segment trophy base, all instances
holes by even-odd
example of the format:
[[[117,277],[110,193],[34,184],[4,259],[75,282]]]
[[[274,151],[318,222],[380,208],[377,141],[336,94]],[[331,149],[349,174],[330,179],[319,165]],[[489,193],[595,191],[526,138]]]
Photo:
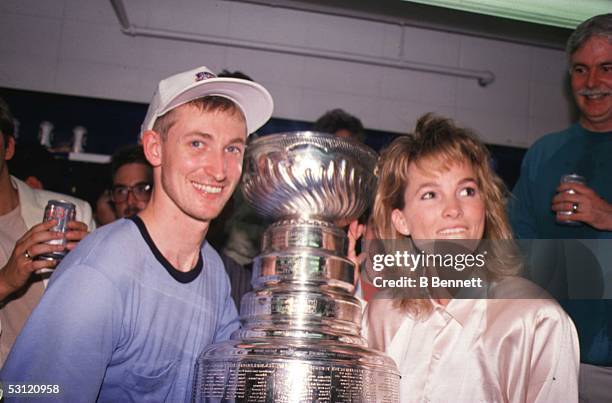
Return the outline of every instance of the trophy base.
[[[252,340],[230,341],[212,346],[203,352],[196,365],[193,398],[194,402],[397,402],[399,398],[399,375],[391,359],[379,352],[357,345],[350,345],[325,341],[302,343],[298,340]]]

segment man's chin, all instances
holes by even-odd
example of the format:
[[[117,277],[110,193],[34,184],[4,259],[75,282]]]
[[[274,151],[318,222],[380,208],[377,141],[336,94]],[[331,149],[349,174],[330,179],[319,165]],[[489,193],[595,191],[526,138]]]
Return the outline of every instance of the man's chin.
[[[222,211],[222,208],[212,208],[209,206],[205,209],[200,209],[198,210],[194,209],[186,210],[188,209],[183,210],[187,215],[196,220],[202,222],[209,222],[219,217]]]

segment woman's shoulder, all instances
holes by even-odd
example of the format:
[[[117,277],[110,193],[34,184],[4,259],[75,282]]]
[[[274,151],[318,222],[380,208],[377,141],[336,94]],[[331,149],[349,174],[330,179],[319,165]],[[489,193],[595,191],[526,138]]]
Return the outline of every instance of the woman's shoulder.
[[[515,319],[521,322],[528,322],[533,323],[548,319],[555,321],[569,321],[569,317],[557,301],[550,296],[546,291],[527,279],[519,277],[509,277],[498,282],[492,287],[487,305],[488,316],[498,318],[498,320],[511,320]]]
[[[488,298],[493,299],[550,299],[551,297],[548,292],[534,283],[524,278],[517,276],[509,276],[493,282],[488,291]]]

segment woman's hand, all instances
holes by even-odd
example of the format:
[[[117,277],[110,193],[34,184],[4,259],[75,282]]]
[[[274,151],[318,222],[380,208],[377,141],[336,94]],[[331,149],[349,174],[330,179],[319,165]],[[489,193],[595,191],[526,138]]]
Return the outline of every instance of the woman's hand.
[[[349,224],[348,231],[348,245],[347,258],[356,265],[354,283],[355,281],[355,285],[359,279],[360,268],[361,264],[366,258],[366,253],[362,252],[358,256],[356,251],[357,243],[364,233],[366,228],[364,224],[359,224],[358,220],[354,220]]]

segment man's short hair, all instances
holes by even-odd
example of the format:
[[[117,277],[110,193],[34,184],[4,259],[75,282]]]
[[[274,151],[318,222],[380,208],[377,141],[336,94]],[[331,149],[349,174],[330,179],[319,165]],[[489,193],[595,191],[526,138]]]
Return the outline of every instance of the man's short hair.
[[[313,126],[313,130],[316,131],[335,134],[338,131],[344,129],[352,133],[355,138],[363,142],[365,138],[364,128],[361,121],[356,117],[348,113],[341,109],[335,109],[328,111],[315,122]]]
[[[111,159],[111,180],[113,180],[118,170],[123,166],[127,164],[133,163],[137,163],[145,165],[150,167],[150,164],[146,158],[143,149],[142,145],[130,145],[128,146],[124,146],[114,153]]]
[[[581,23],[574,31],[568,39],[566,47],[567,55],[571,57],[577,50],[583,46],[585,42],[593,36],[603,36],[608,38],[608,40],[612,42],[612,13],[597,15]]]
[[[162,139],[167,139],[168,132],[175,122],[174,113],[175,110],[185,105],[189,105],[196,108],[201,112],[212,112],[219,111],[237,113],[246,122],[244,115],[240,108],[231,100],[229,98],[218,96],[207,96],[195,99],[169,111],[156,119],[152,129],[161,135]]]
[[[0,132],[3,134],[5,143],[8,141],[8,136],[14,136],[15,125],[13,116],[7,103],[0,97]]]
[[[237,70],[235,71],[230,71],[226,69],[223,69],[217,76],[217,77],[222,78],[222,77],[229,78],[235,78],[242,79],[250,81],[254,81],[251,77],[242,72]]]

